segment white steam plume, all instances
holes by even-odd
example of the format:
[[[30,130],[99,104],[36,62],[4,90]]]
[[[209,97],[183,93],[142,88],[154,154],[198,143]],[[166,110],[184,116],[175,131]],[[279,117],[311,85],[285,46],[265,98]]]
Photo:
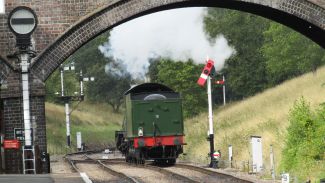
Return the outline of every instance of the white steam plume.
[[[108,57],[111,56],[116,60],[124,61],[123,65],[126,65],[128,71],[134,76],[143,76],[149,64],[148,61],[149,59],[157,56],[166,57],[179,61],[186,61],[190,58],[194,60],[195,63],[205,63],[206,57],[208,56],[215,61],[215,66],[218,71],[224,66],[224,61],[234,53],[234,49],[229,46],[226,39],[222,35],[217,38],[214,43],[210,43],[207,39],[203,29],[203,19],[206,8],[185,8],[183,9],[178,9],[165,11],[152,14],[127,22],[115,28],[111,31],[110,42],[98,48]]]

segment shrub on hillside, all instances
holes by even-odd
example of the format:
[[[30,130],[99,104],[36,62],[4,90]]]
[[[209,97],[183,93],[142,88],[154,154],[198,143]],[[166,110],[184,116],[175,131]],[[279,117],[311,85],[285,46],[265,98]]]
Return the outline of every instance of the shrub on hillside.
[[[290,111],[289,118],[289,123],[288,132],[286,140],[286,145],[282,153],[283,154],[283,158],[281,162],[283,170],[289,172],[294,175],[300,180],[307,180],[321,175],[314,175],[314,170],[318,170],[325,167],[319,166],[320,162],[324,164],[324,156],[323,158],[325,147],[324,141],[325,133],[325,106],[321,106],[318,110],[314,111],[313,112],[308,102],[306,102],[304,98],[299,99],[301,100],[296,101],[293,107]]]

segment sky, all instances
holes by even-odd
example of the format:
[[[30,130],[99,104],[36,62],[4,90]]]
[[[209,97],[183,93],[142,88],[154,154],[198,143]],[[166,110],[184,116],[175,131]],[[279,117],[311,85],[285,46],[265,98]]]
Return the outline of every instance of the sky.
[[[212,43],[208,41],[206,34],[204,33],[203,18],[207,8],[183,8],[181,9],[168,10],[140,17],[120,25],[111,30],[111,35],[108,42],[98,48],[107,56],[111,56],[127,69],[133,76],[143,77],[149,65],[148,59],[155,57],[167,57],[177,61],[186,61],[191,58],[196,63],[205,63],[207,56],[211,59],[215,61],[216,70],[220,70],[224,65],[225,60],[234,54],[235,50],[229,46],[226,39],[220,34]]]

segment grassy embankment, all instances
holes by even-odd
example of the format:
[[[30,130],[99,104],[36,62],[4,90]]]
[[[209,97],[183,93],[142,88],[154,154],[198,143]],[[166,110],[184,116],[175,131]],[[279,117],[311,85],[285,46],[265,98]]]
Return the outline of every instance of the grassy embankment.
[[[119,130],[121,127],[121,123],[123,119],[123,115],[120,113],[113,113],[110,106],[106,104],[91,104],[86,102],[82,102],[72,113],[71,118],[71,126],[72,150],[74,150],[76,150],[76,132],[80,131],[82,134],[82,140],[88,145],[102,147],[109,145],[113,145],[114,139],[114,134],[115,130]],[[64,106],[57,105],[50,103],[46,103],[46,111],[47,133],[48,150],[50,154],[63,154],[70,151],[72,151],[66,148],[66,133],[65,112]]]
[[[274,88],[269,89],[255,96],[246,99],[240,102],[229,104],[214,110],[214,119],[215,143],[216,149],[220,149],[224,159],[228,159],[228,146],[230,143],[233,147],[233,157],[238,167],[242,167],[242,161],[246,161],[250,159],[250,136],[253,135],[261,136],[263,145],[263,158],[268,175],[270,168],[270,146],[272,143],[275,154],[275,161],[277,168],[281,159],[281,152],[285,144],[286,129],[289,125],[288,118],[289,110],[293,107],[294,101],[303,96],[311,104],[312,109],[325,101],[325,67],[319,69],[316,75],[309,73],[297,78],[288,81]],[[186,137],[188,144],[185,149],[187,155],[186,159],[202,162],[207,162],[207,154],[209,151],[209,145],[206,139],[208,127],[207,113],[203,113],[192,119],[186,120],[185,126],[187,135]],[[325,169],[325,165],[320,165],[323,170]],[[278,167],[277,172],[279,173],[280,171]]]

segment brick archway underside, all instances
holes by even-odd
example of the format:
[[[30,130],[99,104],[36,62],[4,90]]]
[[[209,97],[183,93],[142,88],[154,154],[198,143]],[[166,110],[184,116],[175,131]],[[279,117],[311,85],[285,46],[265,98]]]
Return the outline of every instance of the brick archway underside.
[[[303,34],[325,48],[325,13],[324,4],[318,5],[305,0],[262,0],[258,1],[254,0],[222,0],[218,1],[212,0],[128,0],[116,0],[105,7],[91,14],[70,28],[54,42],[40,53],[38,57],[34,61],[31,69],[31,73],[37,76],[41,81],[45,81],[57,68],[59,65],[84,44],[103,32],[132,19],[148,14],[164,10],[185,7],[217,7],[233,9],[247,12],[259,15],[281,23],[290,27]]]

